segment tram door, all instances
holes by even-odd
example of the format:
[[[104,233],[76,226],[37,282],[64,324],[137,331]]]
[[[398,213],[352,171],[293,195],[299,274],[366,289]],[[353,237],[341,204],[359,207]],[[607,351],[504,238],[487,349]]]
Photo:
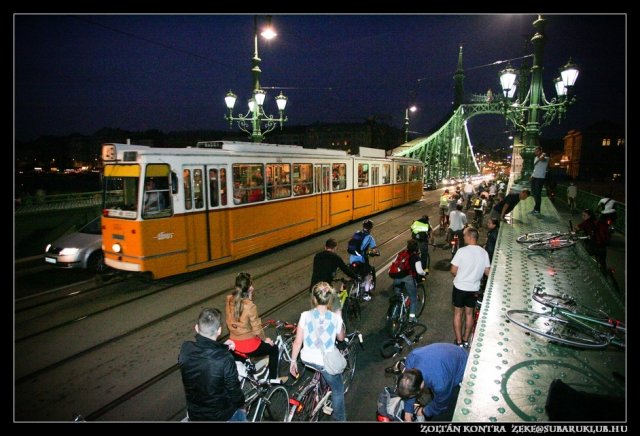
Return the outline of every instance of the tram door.
[[[380,184],[380,165],[371,165],[371,176],[370,185],[372,188],[373,203],[372,208],[374,212],[380,211],[380,196],[381,192],[378,187]]]
[[[314,191],[320,195],[316,195],[317,200],[316,205],[317,216],[316,220],[320,229],[330,225],[331,212],[330,210],[331,200],[330,196],[331,176],[330,164],[316,164],[314,167]]]
[[[204,166],[185,166],[183,169],[183,174],[185,221],[185,229],[187,252],[187,265],[193,265],[208,261],[209,257],[208,217],[206,211],[205,202],[206,196],[205,171]]]
[[[211,260],[219,259],[229,255],[228,221],[227,196],[227,165],[207,165],[206,169],[208,178],[208,235]]]

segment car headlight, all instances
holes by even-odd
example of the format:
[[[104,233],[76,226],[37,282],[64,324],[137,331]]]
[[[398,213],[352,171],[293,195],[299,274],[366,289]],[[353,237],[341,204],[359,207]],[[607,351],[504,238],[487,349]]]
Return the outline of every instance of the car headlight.
[[[47,244],[46,248],[45,249],[45,253],[48,252],[51,247],[51,244]]]
[[[65,248],[61,250],[59,254],[62,256],[73,256],[78,254],[80,250],[77,248]]]

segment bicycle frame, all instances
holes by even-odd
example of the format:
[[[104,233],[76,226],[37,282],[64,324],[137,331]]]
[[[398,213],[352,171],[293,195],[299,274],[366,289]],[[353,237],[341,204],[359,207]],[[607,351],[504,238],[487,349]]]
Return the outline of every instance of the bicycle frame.
[[[623,348],[625,347],[625,339],[619,337],[619,333],[626,334],[626,328],[623,323],[610,317],[602,311],[593,309],[586,306],[580,307],[574,298],[567,295],[558,295],[546,294],[540,287],[535,287],[533,297],[535,301],[551,308],[549,312],[543,313],[521,310],[508,310],[507,317],[510,321],[527,330],[559,343],[577,347],[599,349],[605,348],[610,344]],[[580,313],[580,310],[589,312],[590,314]],[[598,327],[606,327],[606,331]]]

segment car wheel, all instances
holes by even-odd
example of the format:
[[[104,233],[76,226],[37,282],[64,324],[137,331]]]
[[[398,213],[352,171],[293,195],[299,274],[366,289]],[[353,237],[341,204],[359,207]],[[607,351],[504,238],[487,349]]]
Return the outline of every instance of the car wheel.
[[[105,272],[106,266],[104,262],[104,255],[101,249],[92,253],[89,258],[87,262],[87,271],[94,272],[99,274]]]

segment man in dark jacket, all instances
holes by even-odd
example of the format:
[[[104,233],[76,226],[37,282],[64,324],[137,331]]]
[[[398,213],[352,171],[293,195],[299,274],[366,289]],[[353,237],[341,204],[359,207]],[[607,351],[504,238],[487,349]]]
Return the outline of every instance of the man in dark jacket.
[[[495,218],[500,220],[504,220],[505,215],[511,212],[519,202],[519,201],[527,199],[530,195],[530,191],[528,189],[524,189],[517,193],[513,193],[509,194],[501,201],[497,203],[494,207],[491,212],[490,218]]]
[[[245,400],[242,392],[234,359],[227,346],[216,341],[221,332],[221,312],[216,309],[205,308],[200,314],[195,329],[197,333],[195,342],[185,341],[182,346],[178,360],[182,376],[186,397],[188,416],[190,421],[246,421],[246,412],[243,408]]]
[[[495,248],[499,229],[499,225],[500,221],[494,218],[490,218],[487,222],[487,227],[489,230],[487,234],[487,240],[484,248],[488,252],[490,263],[492,260],[493,255]]]
[[[324,250],[315,255],[313,263],[313,270],[310,288],[311,290],[315,284],[322,282],[331,283],[338,268],[351,278],[356,279],[356,274],[350,269],[336,252],[337,242],[335,239],[331,238],[326,241]]]

